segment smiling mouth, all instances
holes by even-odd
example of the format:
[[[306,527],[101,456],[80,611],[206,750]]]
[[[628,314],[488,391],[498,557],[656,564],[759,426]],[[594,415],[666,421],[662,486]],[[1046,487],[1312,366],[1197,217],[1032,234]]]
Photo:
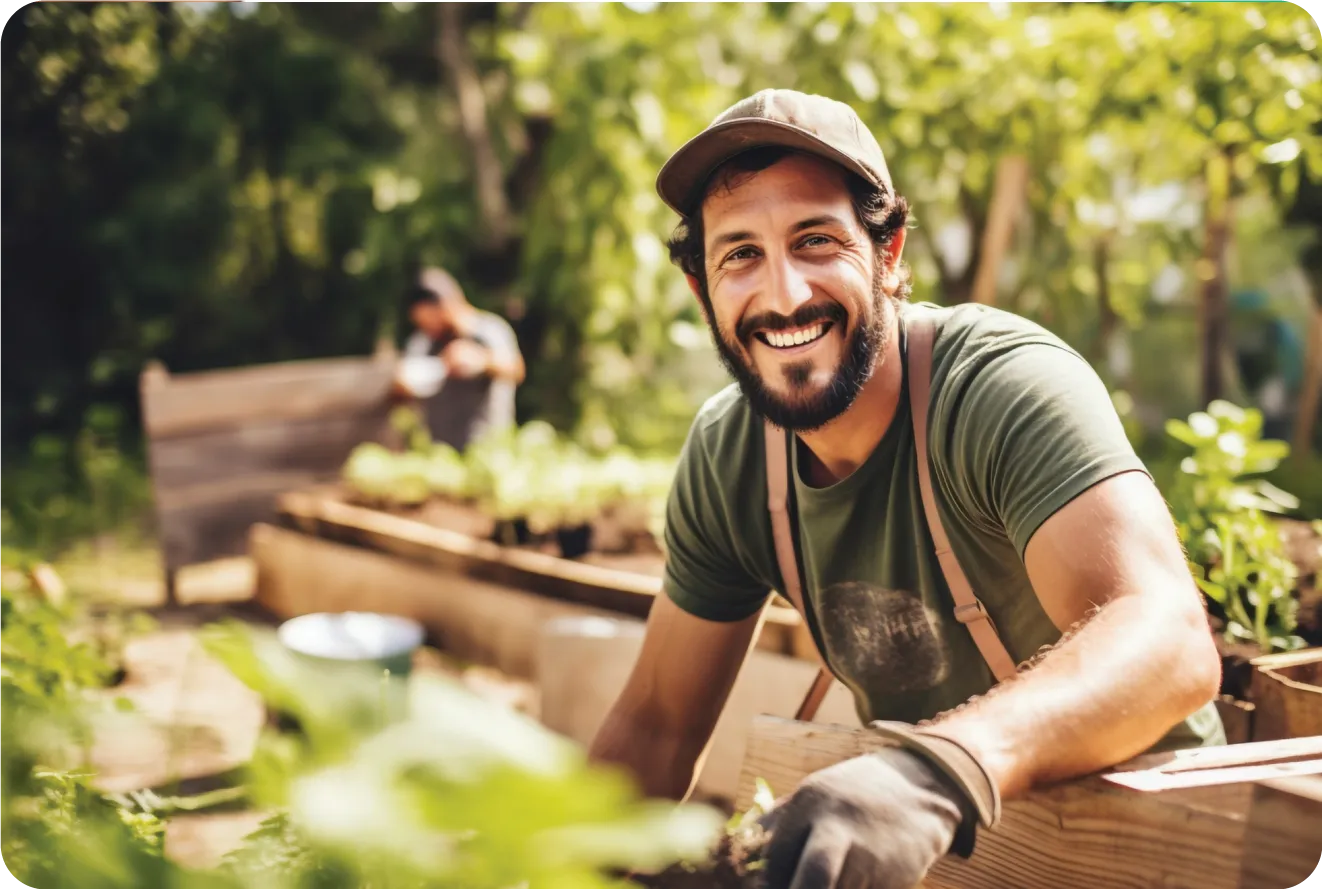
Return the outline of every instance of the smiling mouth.
[[[795,330],[777,331],[759,331],[755,335],[762,343],[779,350],[790,350],[813,343],[820,339],[834,326],[834,322],[824,321]]]

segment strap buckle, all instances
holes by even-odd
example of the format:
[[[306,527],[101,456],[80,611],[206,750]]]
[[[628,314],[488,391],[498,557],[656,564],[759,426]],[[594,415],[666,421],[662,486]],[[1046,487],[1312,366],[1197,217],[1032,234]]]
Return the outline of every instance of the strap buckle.
[[[990,616],[981,601],[975,598],[972,603],[956,606],[954,610],[954,616],[959,623],[967,625],[975,621],[985,620],[991,622]]]

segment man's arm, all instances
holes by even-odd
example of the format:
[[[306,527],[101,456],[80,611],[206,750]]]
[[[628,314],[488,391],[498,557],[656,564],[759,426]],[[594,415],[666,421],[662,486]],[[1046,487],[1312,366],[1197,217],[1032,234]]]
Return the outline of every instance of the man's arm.
[[[769,597],[768,583],[750,575],[736,556],[732,524],[726,512],[728,474],[717,471],[708,458],[701,430],[706,427],[704,406],[685,443],[667,501],[664,536],[666,559],[662,593],[654,600],[640,654],[623,691],[591,745],[589,753],[594,760],[618,763],[633,771],[647,795],[681,799],[688,794],[735,679],[750,650]]]
[[[1215,697],[1220,683],[1220,664],[1199,593],[1191,577],[1169,511],[1151,479],[1141,472],[1126,472],[1093,486],[1050,517],[1031,538],[1024,554],[1029,577],[1049,617],[1064,630],[1079,625],[1027,670],[983,697],[936,720],[931,730],[960,742],[979,758],[1005,797],[1017,794],[1040,782],[1060,780],[1097,771],[1143,752],[1183,719]]]
[[[677,607],[664,592],[657,597],[650,613],[642,649],[624,689],[588,749],[591,760],[619,764],[633,773],[646,795],[680,800],[688,795],[705,754],[712,733],[740,669],[754,641],[763,611],[733,623],[703,620]]]
[[[502,317],[492,315],[484,318],[483,332],[486,343],[487,357],[485,373],[493,379],[507,381],[517,386],[523,384],[526,374],[526,367],[513,329]]]

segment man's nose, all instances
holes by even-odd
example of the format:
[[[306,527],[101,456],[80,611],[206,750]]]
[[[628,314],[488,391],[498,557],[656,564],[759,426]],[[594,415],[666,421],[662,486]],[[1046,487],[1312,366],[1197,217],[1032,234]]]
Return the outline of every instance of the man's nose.
[[[804,271],[787,256],[773,258],[768,264],[770,278],[768,282],[766,309],[788,317],[794,313],[799,307],[809,302],[813,295],[812,287]]]

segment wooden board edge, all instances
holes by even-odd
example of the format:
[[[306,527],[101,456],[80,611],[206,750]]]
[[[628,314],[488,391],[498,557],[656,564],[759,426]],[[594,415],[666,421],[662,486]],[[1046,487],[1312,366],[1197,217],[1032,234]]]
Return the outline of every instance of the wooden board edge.
[[[661,578],[501,546],[405,517],[339,501],[320,493],[293,491],[278,496],[276,509],[283,523],[312,534],[460,571],[473,577],[511,584],[543,595],[645,618],[661,589]],[[760,647],[806,660],[816,660],[815,648],[804,644],[806,626],[792,609],[771,604],[766,610]]]

